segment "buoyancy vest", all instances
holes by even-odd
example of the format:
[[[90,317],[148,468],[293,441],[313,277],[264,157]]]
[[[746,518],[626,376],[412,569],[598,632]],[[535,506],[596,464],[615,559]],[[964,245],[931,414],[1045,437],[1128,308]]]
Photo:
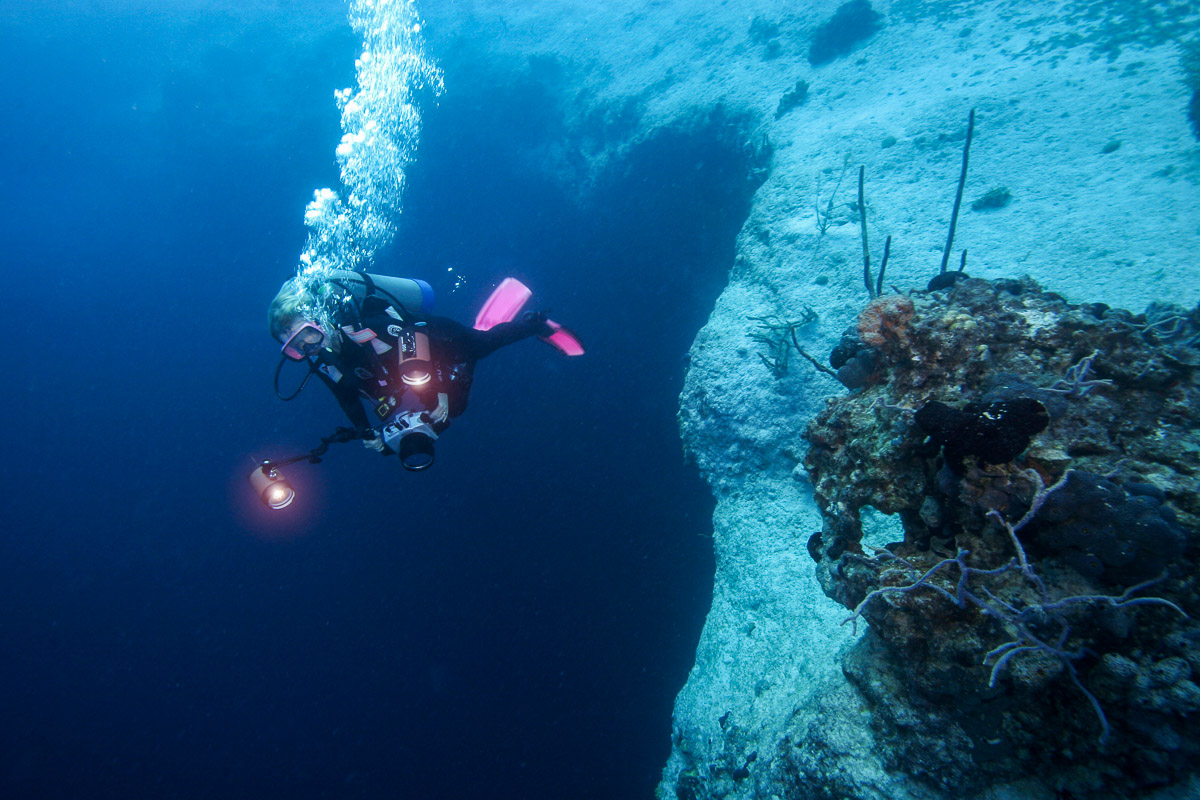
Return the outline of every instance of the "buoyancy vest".
[[[430,358],[430,342],[422,320],[405,320],[400,312],[390,304],[379,314],[373,314],[341,326],[341,333],[349,346],[357,345],[359,357],[352,360],[359,362],[354,371],[358,393],[371,404],[377,416],[385,421],[400,407],[403,394],[411,390],[424,406],[436,395],[433,365]]]

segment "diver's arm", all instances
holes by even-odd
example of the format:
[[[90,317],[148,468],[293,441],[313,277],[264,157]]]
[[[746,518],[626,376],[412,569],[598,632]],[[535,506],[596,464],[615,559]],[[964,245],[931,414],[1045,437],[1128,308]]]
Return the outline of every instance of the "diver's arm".
[[[359,430],[370,428],[370,423],[357,392],[343,381],[335,382],[322,372],[317,372],[318,377],[331,391],[342,409],[354,427]]]

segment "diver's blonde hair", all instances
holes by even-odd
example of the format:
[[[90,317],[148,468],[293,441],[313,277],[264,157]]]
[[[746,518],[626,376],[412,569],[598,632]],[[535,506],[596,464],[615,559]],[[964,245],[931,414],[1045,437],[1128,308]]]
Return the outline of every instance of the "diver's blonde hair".
[[[306,317],[306,313],[314,304],[311,293],[301,286],[297,279],[293,278],[284,283],[280,290],[270,304],[268,315],[268,322],[271,336],[281,343],[296,319]]]

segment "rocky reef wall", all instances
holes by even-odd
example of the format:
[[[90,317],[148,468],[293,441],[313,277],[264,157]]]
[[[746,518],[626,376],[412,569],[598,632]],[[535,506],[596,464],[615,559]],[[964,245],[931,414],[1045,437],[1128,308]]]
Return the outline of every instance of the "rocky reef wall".
[[[888,660],[842,623],[850,612],[824,595],[807,542],[843,511],[819,506],[805,466],[808,424],[848,389],[804,361],[795,348],[770,349],[769,339],[790,326],[802,349],[823,361],[869,300],[863,282],[857,168],[864,166],[864,195],[874,262],[891,236],[885,293],[903,295],[925,287],[942,259],[970,108],[978,115],[952,265],[966,249],[966,271],[977,279],[1031,279],[1076,305],[1097,302],[1136,311],[1165,298],[1187,309],[1200,299],[1200,261],[1195,257],[1200,201],[1200,151],[1187,115],[1194,93],[1183,55],[1198,23],[1194,4],[1135,2],[896,2],[795,4],[767,0],[596,4],[462,0],[425,7],[431,50],[451,53],[469,43],[491,67],[541,82],[560,99],[562,127],[531,153],[530,164],[579,189],[580,198],[635,145],[667,126],[732,125],[749,150],[769,155],[769,167],[742,228],[728,285],[692,347],[680,412],[681,437],[716,494],[714,597],[691,674],[676,703],[672,753],[660,789],[660,797],[894,798],[964,796],[953,771],[903,769],[901,744],[887,732],[907,724],[897,710],[889,728],[879,728],[880,704],[909,690],[867,666]],[[999,768],[968,786],[979,797],[1052,797],[1055,789],[1044,777],[1020,782]],[[866,511],[861,515],[872,543],[905,540],[902,520]],[[866,450],[858,472],[839,473],[839,481],[865,480],[879,452]],[[925,743],[963,744],[949,724]],[[1074,351],[1057,355],[1063,367],[1088,354]]]
[[[960,279],[946,289],[880,297],[867,305],[846,337],[873,356],[859,390],[831,401],[808,426],[809,452],[805,461],[825,523],[808,543],[824,592],[846,608],[845,618],[870,628],[842,661],[845,674],[869,704],[879,749],[890,769],[967,796],[1016,780],[1074,797],[1132,798],[1191,778],[1200,741],[1200,633],[1196,579],[1200,542],[1200,311],[1158,303],[1144,316],[1098,304],[1074,305],[1026,280]],[[865,511],[895,518],[901,528],[881,536],[862,525]]]

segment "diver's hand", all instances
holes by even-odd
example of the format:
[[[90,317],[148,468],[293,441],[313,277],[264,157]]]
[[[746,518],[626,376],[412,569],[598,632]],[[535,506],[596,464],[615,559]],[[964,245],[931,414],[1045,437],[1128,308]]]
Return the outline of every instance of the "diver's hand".
[[[428,413],[430,421],[434,424],[440,424],[446,421],[448,417],[449,408],[448,401],[448,395],[444,393],[438,393],[438,402],[436,408]]]
[[[383,453],[385,449],[385,444],[383,438],[377,435],[373,438],[363,439],[364,447],[379,453]]]

